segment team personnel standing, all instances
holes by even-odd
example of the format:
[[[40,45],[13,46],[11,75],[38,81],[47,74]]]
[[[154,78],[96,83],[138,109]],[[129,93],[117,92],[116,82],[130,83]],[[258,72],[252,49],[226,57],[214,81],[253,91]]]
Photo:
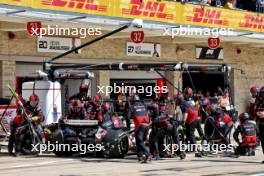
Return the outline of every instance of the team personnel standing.
[[[185,125],[186,129],[186,135],[187,139],[190,143],[191,144],[196,144],[195,131],[197,129],[199,134],[202,139],[204,136],[201,126],[201,120],[199,114],[199,109],[198,105],[195,104],[192,98],[193,97],[193,93],[192,89],[187,87],[187,88],[184,89],[184,100],[180,100],[179,103],[180,103],[179,105],[181,109],[183,116],[183,121]]]
[[[258,95],[256,101],[256,106],[255,110],[257,118],[258,127],[259,131],[259,139],[260,137],[263,153],[264,155],[264,87],[263,87],[259,89]],[[262,162],[263,164],[264,162],[264,161]]]
[[[256,120],[256,114],[255,110],[256,102],[257,97],[259,88],[256,86],[252,86],[254,87],[251,87],[250,91],[251,95],[249,103],[249,108],[248,110],[250,117],[251,120]]]
[[[177,120],[171,116],[170,115],[169,108],[172,103],[172,101],[167,96],[167,94],[162,94],[162,96],[157,99],[157,104],[159,108],[158,110],[159,114],[158,117],[153,123],[155,124],[152,124],[156,126],[161,129],[162,129],[161,132],[162,130],[164,134],[161,136],[165,136],[166,135],[171,137],[172,139],[173,144],[174,144],[177,146],[178,150],[176,151],[176,155],[183,159],[185,158],[185,153],[180,151],[179,148],[179,138],[177,129],[178,125]],[[171,156],[173,156],[172,154]]]
[[[131,102],[131,113],[128,114],[132,115],[128,118],[132,119],[135,125],[136,146],[137,150],[137,154],[139,161],[141,161],[143,163],[147,163],[148,160],[150,156],[149,148],[146,146],[145,142],[149,131],[150,123],[150,119],[148,115],[148,112],[144,104],[140,102],[140,99],[138,95],[135,95],[131,98],[133,98]]]

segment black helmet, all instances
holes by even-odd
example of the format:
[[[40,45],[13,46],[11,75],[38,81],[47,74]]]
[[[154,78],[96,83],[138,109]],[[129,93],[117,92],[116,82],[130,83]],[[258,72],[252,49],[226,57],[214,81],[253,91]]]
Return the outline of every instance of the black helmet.
[[[264,86],[260,88],[258,94],[259,98],[264,99]]]
[[[240,123],[241,121],[242,123],[246,121],[247,119],[248,121],[250,117],[248,113],[244,112],[245,113],[241,113],[239,116]]]

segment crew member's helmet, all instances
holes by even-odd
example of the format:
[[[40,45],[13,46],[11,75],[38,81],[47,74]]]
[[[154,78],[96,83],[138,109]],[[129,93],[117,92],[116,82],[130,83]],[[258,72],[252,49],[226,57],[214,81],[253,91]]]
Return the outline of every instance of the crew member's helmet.
[[[105,103],[104,102],[103,107],[106,111],[109,111],[111,109],[109,103]]]
[[[193,90],[191,88],[187,87],[184,89],[184,94],[190,96],[192,96],[193,92]]]
[[[39,97],[36,95],[34,94],[29,97],[29,102],[30,106],[35,108],[36,107],[38,106],[39,102]]]
[[[100,102],[100,96],[99,95],[95,95],[93,98],[93,101],[97,103],[98,102]]]
[[[187,101],[188,100],[193,97],[193,90],[191,88],[187,87],[184,89],[183,95],[184,93],[184,97]]]
[[[86,83],[81,83],[80,88],[79,92],[80,91],[81,92],[87,92],[89,88],[89,85]]]
[[[174,96],[174,97],[176,105],[180,105],[181,104],[184,102],[184,98],[182,94],[177,94],[175,95]]]
[[[131,103],[133,104],[138,103],[136,104],[140,103],[140,99],[138,95],[136,94],[134,95],[130,98]]]
[[[250,89],[250,93],[253,94],[257,94],[258,92],[258,87],[256,86],[252,86]]]
[[[134,95],[133,97],[133,101],[140,101],[140,99],[138,95]]]
[[[80,100],[76,99],[71,101],[71,105],[70,109],[71,113],[76,113],[74,114],[80,113],[83,109],[83,105]]]
[[[205,106],[209,105],[209,99],[208,98],[204,98],[201,102],[201,104],[203,107],[207,107]]]
[[[248,113],[244,112],[245,113],[241,113],[239,116],[240,123],[241,121],[242,123],[246,121],[247,119],[248,121],[250,117]]]

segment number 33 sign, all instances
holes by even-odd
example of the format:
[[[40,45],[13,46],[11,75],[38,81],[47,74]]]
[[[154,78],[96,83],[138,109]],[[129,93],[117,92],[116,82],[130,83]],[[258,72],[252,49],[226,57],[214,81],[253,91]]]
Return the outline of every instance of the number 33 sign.
[[[130,37],[131,41],[135,43],[139,43],[143,42],[144,38],[144,31],[132,31]]]
[[[215,49],[219,47],[220,45],[220,38],[219,37],[215,38],[209,37],[208,40],[208,47],[211,49]]]

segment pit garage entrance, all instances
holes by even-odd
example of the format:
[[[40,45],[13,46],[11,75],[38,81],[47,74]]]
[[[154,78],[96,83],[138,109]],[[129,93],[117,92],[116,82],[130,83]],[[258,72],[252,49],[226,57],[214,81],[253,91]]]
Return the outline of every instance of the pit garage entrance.
[[[213,94],[218,92],[218,87],[220,87],[223,91],[226,87],[225,82],[225,74],[220,72],[184,72],[182,75],[182,82],[183,88],[189,87],[193,89],[194,87],[197,92],[202,91],[200,92],[204,95],[206,95],[208,91],[210,94],[210,96],[214,96],[215,95]]]

